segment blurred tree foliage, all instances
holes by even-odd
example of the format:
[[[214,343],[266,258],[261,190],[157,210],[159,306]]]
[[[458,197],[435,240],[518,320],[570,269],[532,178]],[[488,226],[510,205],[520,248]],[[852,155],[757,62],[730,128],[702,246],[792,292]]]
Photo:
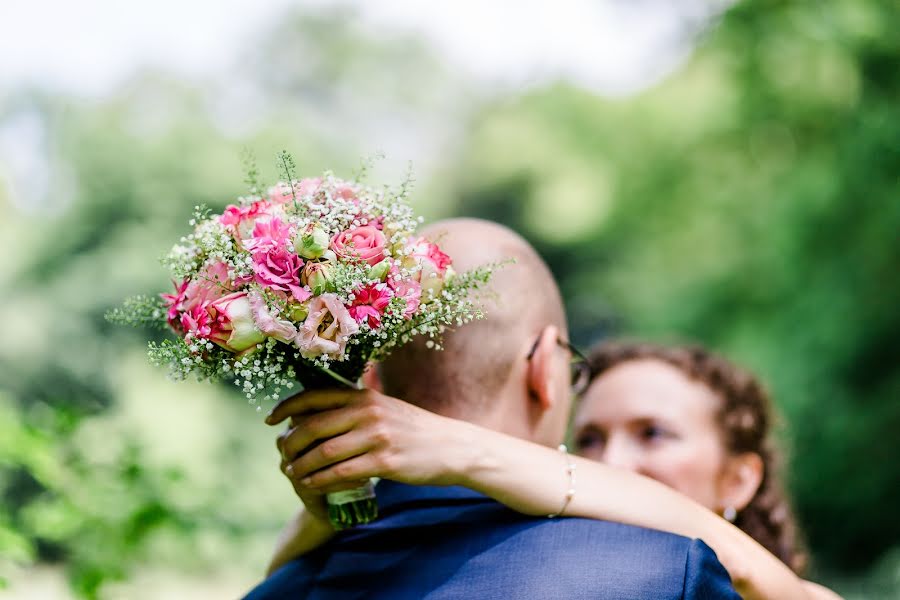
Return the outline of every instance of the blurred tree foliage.
[[[635,98],[613,102],[561,84],[501,103],[479,115],[460,175],[462,185],[459,212],[501,220],[521,231],[541,249],[561,282],[575,336],[584,344],[610,332],[660,339],[695,339],[721,350],[754,369],[770,384],[785,419],[792,450],[789,484],[811,546],[819,560],[845,568],[865,567],[900,540],[900,470],[896,465],[900,422],[900,112],[900,6],[896,2],[850,0],[827,3],[765,1],[737,4],[709,31],[689,64],[665,83]]]
[[[0,200],[10,218],[0,221],[0,247],[7,258],[0,270],[7,314],[15,316],[4,332],[0,358],[0,560],[58,563],[66,566],[74,589],[85,598],[103,596],[106,583],[129,576],[137,566],[158,565],[201,572],[232,563],[248,573],[247,585],[260,578],[277,533],[297,504],[277,469],[273,431],[228,387],[167,383],[164,372],[146,364],[146,340],[160,332],[117,329],[104,321],[103,313],[129,295],[167,290],[171,285],[157,260],[186,232],[193,207],[203,203],[218,211],[245,191],[240,157],[244,146],[256,153],[264,181],[276,181],[275,153],[285,147],[294,154],[304,174],[318,174],[328,168],[347,175],[379,147],[372,143],[401,121],[413,128],[406,139],[414,155],[420,142],[414,131],[431,131],[437,120],[436,107],[449,113],[464,106],[462,88],[418,42],[402,37],[382,38],[361,32],[343,11],[313,15],[288,15],[237,63],[231,80],[196,86],[158,72],[142,72],[110,98],[90,103],[30,90],[0,98],[0,134],[5,126],[16,132],[37,125],[49,162],[51,188],[45,197],[19,186],[0,186]],[[400,81],[422,81],[423,92]]]
[[[112,329],[101,314],[128,294],[155,292],[169,285],[156,259],[180,235],[195,203],[220,208],[243,189],[238,157],[244,144],[257,152],[265,178],[275,178],[267,158],[282,148],[293,150],[304,172],[348,171],[383,138],[401,139],[402,156],[440,161],[417,196],[425,214],[474,214],[496,219],[522,231],[548,258],[564,289],[576,338],[584,344],[611,332],[702,340],[751,366],[772,385],[792,446],[790,483],[816,559],[839,570],[867,567],[899,540],[900,476],[896,430],[900,427],[900,311],[898,174],[900,170],[900,37],[896,2],[836,0],[827,5],[765,1],[739,3],[708,31],[692,61],[661,85],[635,98],[613,102],[564,84],[494,100],[443,67],[413,39],[372,37],[343,12],[289,17],[259,41],[226,81],[190,85],[158,73],[143,73],[112,98],[92,103],[31,91],[0,97],[0,127],[36,119],[44,130],[53,187],[25,210],[0,186],[8,218],[0,220],[1,281],[7,318],[0,352],[0,558],[63,563],[82,596],[101,596],[106,583],[150,562],[200,571],[220,562],[260,573],[276,531],[295,504],[275,465],[272,435],[230,389],[168,383],[142,356],[148,332]]]

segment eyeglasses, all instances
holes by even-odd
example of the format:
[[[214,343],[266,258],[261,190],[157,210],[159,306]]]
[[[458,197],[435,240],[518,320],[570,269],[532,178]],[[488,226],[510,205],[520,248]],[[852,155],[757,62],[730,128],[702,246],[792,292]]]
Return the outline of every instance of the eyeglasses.
[[[569,342],[561,338],[557,337],[556,343],[561,347],[567,350],[571,355],[569,366],[570,366],[571,387],[573,395],[580,396],[587,388],[591,379],[591,370],[589,360],[585,355]],[[527,360],[531,360],[535,353],[540,342],[540,335],[535,341],[527,356]]]

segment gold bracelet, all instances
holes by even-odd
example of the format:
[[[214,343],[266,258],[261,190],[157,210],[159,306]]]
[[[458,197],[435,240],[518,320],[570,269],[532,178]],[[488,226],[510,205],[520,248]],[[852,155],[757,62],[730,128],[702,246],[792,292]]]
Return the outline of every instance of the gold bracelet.
[[[569,485],[564,498],[564,502],[558,512],[546,516],[549,518],[555,518],[563,515],[575,495],[576,479],[576,464],[569,453],[565,444],[561,444],[557,449],[564,454],[567,460],[566,471],[568,477]]]

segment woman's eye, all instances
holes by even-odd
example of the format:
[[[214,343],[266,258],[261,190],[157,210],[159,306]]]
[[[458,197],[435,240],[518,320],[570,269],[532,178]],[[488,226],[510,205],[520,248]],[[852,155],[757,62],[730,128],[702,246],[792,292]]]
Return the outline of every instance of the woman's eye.
[[[654,441],[670,437],[669,432],[662,428],[654,425],[648,425],[642,431],[642,438],[647,441]]]
[[[605,442],[604,436],[597,432],[586,432],[576,437],[576,445],[579,450],[594,449],[600,447],[602,447]]]

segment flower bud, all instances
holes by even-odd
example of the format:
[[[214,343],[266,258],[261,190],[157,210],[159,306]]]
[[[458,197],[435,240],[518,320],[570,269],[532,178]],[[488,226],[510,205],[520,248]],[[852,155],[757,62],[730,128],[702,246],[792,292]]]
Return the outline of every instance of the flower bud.
[[[309,225],[295,236],[293,242],[296,254],[306,259],[316,259],[322,257],[328,248],[330,243],[330,239],[328,235],[322,228],[317,225]]]
[[[446,268],[444,275],[444,283],[446,284],[452,281],[456,276],[456,272],[450,264]]]
[[[263,341],[264,337],[262,333],[257,327],[253,318],[251,306],[246,292],[236,292],[220,298],[211,304],[210,308],[216,318],[209,339],[226,349],[233,352],[239,352],[244,351]]]
[[[391,263],[390,259],[385,259],[369,268],[369,277],[382,281],[386,279],[391,267]]]
[[[309,313],[309,302],[304,302],[304,303],[292,305],[289,309],[289,316],[293,322],[298,323],[304,322]]]
[[[327,263],[315,262],[308,262],[303,270],[302,278],[305,283],[312,291],[314,295],[319,295],[328,290],[332,278],[331,268]]]

